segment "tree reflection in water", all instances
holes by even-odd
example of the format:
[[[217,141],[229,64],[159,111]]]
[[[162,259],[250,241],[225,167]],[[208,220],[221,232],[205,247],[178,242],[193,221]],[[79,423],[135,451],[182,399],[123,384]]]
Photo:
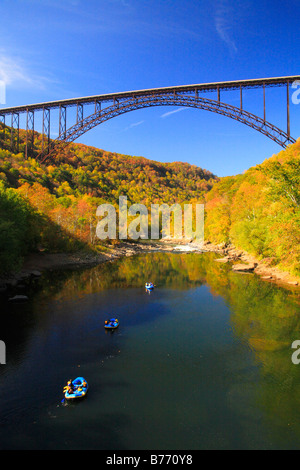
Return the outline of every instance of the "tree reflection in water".
[[[300,369],[291,362],[292,351],[291,346],[294,340],[300,339],[299,295],[295,292],[264,282],[254,274],[244,274],[234,273],[229,265],[216,263],[216,255],[212,253],[196,254],[152,253],[125,258],[90,269],[56,275],[56,283],[50,278],[40,295],[51,295],[58,299],[74,298],[112,288],[132,288],[143,287],[146,281],[150,281],[160,288],[183,290],[193,289],[204,284],[208,286],[213,296],[222,296],[230,310],[230,325],[238,339],[246,344],[253,353],[262,378],[261,389],[257,395],[258,404],[275,427],[275,434],[278,425],[278,440],[281,426],[289,426],[292,432],[300,438]],[[247,393],[241,390],[235,393]]]

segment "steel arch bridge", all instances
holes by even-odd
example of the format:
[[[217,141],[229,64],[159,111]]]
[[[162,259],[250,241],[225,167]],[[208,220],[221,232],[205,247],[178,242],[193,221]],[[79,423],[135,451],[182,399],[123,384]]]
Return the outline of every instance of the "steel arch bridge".
[[[6,128],[7,117],[10,123],[11,150],[18,150],[19,144],[20,118],[24,114],[26,121],[26,143],[25,148],[26,158],[32,151],[34,142],[35,122],[35,116],[38,112],[42,114],[42,150],[38,157],[43,163],[52,158],[63,147],[76,140],[85,133],[104,122],[115,117],[135,110],[157,106],[177,106],[194,108],[212,112],[228,117],[244,124],[263,134],[284,148],[296,141],[290,134],[290,87],[294,84],[300,85],[300,76],[282,77],[221,82],[140,90],[64,100],[0,109],[0,124],[2,123],[2,134],[0,129],[0,147]],[[286,87],[287,130],[283,131],[273,124],[266,120],[266,90],[270,87]],[[262,105],[263,115],[260,117],[245,110],[243,106],[243,90],[251,88],[262,88]],[[221,93],[237,89],[239,93],[239,107],[221,101]],[[50,138],[51,125],[51,113],[57,109],[59,114],[58,125],[58,137],[53,142]],[[76,112],[72,124],[67,126],[67,112],[68,108],[75,108]],[[213,100],[205,96],[208,92],[216,94]]]

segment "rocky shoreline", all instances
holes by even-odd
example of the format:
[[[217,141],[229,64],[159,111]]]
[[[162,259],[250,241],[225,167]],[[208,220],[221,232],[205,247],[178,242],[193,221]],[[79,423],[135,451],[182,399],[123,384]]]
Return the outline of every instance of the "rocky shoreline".
[[[42,275],[45,271],[71,270],[92,267],[119,259],[141,253],[159,251],[172,251],[175,249],[174,242],[165,242],[143,243],[121,242],[106,248],[105,252],[99,253],[94,253],[85,251],[73,253],[47,253],[43,252],[33,253],[26,257],[21,270],[4,278],[0,279],[0,294],[4,295],[12,301],[23,301],[27,300],[26,295],[23,295],[23,291],[26,291],[30,285],[34,284]]]
[[[268,265],[267,260],[259,261],[252,256],[232,246],[217,245],[207,242],[200,244],[193,242],[169,240],[160,240],[162,241],[142,243],[122,242],[108,248],[107,251],[98,254],[86,252],[81,252],[69,254],[65,253],[35,253],[28,256],[25,260],[21,271],[4,279],[0,280],[0,294],[5,294],[10,296],[9,300],[14,301],[19,301],[26,300],[26,296],[21,295],[23,290],[38,279],[46,271],[50,271],[85,268],[96,266],[100,264],[141,253],[158,252],[214,252],[222,256],[214,261],[221,263],[231,263],[233,271],[243,273],[254,273],[260,276],[262,280],[274,283],[287,288],[293,288],[300,292],[300,280],[294,276],[277,268]]]
[[[225,263],[232,263],[232,270],[236,272],[247,273],[254,273],[260,276],[262,280],[271,282],[284,287],[293,287],[300,290],[300,279],[285,271],[283,271],[276,267],[270,265],[270,260],[258,260],[254,257],[243,251],[238,249],[233,246],[215,245],[209,242],[205,242],[202,246],[205,251],[211,251],[222,255],[222,257],[215,260],[216,262]]]

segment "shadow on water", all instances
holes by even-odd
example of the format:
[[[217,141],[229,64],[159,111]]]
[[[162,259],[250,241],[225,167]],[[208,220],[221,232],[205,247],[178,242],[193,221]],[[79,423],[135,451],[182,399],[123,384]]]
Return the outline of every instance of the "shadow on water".
[[[291,362],[291,345],[300,335],[299,298],[291,292],[264,282],[254,275],[243,275],[232,272],[229,266],[217,263],[214,253],[198,254],[153,253],[126,258],[90,269],[45,274],[36,293],[28,303],[20,305],[3,304],[1,310],[1,338],[7,345],[7,364],[0,367],[0,449],[123,449],[296,448],[300,447],[300,386],[299,369]],[[68,379],[83,375],[90,382],[90,389],[84,401],[63,407],[61,403],[63,387]],[[110,317],[119,317],[121,326],[112,333],[104,331],[104,321]],[[145,281],[152,281],[158,288],[148,294],[144,288]]]

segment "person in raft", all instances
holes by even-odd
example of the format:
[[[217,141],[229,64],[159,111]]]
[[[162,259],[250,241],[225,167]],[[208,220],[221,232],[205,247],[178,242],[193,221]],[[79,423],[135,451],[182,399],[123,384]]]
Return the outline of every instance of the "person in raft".
[[[81,386],[79,386],[77,390],[79,391],[77,392],[79,392],[83,391],[84,390],[82,389],[87,387],[87,383],[84,381],[83,381]]]
[[[71,379],[67,382],[67,386],[64,387],[64,392],[69,392],[67,393],[72,394],[74,391],[74,389]]]

